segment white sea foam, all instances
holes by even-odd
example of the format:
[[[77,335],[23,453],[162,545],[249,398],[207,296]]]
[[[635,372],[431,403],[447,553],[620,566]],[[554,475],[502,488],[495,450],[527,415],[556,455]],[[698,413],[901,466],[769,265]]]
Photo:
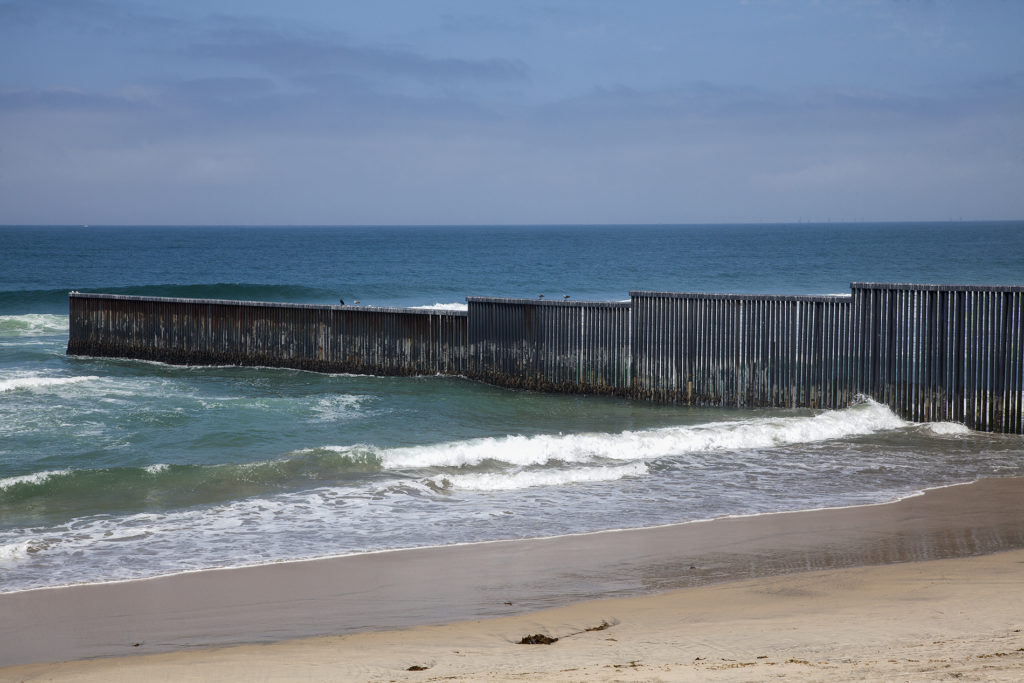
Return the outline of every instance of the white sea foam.
[[[0,545],[0,564],[15,562],[27,558],[31,547],[31,541],[22,541],[3,545]]]
[[[410,308],[424,310],[443,310],[464,311],[468,311],[468,304],[464,303],[458,303],[454,302],[452,303],[435,303],[431,305],[426,305],[414,306]]]
[[[13,337],[51,335],[67,333],[69,327],[67,315],[38,314],[27,314],[25,315],[0,315],[0,337]]]
[[[360,415],[359,406],[366,398],[365,396],[345,394],[339,394],[319,398],[311,408],[315,416],[314,420],[320,422],[332,422],[338,420],[347,419]]]
[[[0,491],[5,490],[19,484],[27,483],[34,484],[40,484],[53,477],[66,475],[71,472],[68,470],[54,470],[50,471],[44,471],[31,474],[0,479]]]
[[[152,474],[156,474],[164,471],[168,469],[169,465],[165,463],[155,463],[144,468],[145,472]]]
[[[629,476],[642,476],[648,472],[647,464],[640,462],[617,466],[590,467],[571,469],[521,471],[508,474],[504,473],[490,473],[447,475],[437,478],[437,482],[444,488],[485,491],[513,490],[543,486],[558,486],[579,483],[615,481]]]
[[[386,450],[381,454],[382,464],[385,469],[412,469],[428,467],[452,467],[473,466],[489,460],[521,466],[542,465],[552,462],[592,462],[597,459],[624,460],[648,460],[691,453],[771,448],[790,444],[818,442],[900,428],[908,425],[882,404],[866,402],[844,410],[830,411],[808,417],[758,418],[698,425],[623,432],[616,434],[588,433],[563,435],[509,436]]]
[[[949,422],[937,422],[933,423],[927,423],[923,426],[929,431],[938,435],[963,435],[970,434],[971,430],[961,423]]]
[[[897,428],[892,443],[921,437],[924,426],[899,421],[886,407],[868,402],[849,409],[799,417],[761,417],[633,432],[480,439],[424,448],[384,449],[369,445],[332,446],[292,451],[286,457],[312,456],[297,471],[346,469],[329,455],[365,459],[372,476],[328,477],[306,490],[253,489],[265,472],[245,482],[244,497],[135,514],[138,509],[89,514],[45,527],[0,529],[0,548],[12,559],[1,568],[6,577],[0,592],[34,586],[118,579],[315,556],[521,537],[569,534],[610,527],[645,526],[720,516],[881,502],[919,486],[917,474],[891,484],[900,467],[910,467],[918,454],[880,448],[871,440],[856,441],[857,435]],[[537,468],[513,462],[492,462],[475,469],[423,469],[499,457],[486,449],[495,443],[502,458],[541,462]],[[62,474],[45,472],[0,481],[0,487]],[[375,471],[378,459],[413,470],[391,473]],[[1016,451],[979,468],[984,473],[1018,457]],[[815,448],[815,442],[846,437],[855,439]],[[649,459],[661,453],[684,455],[654,463]],[[165,466],[160,462],[145,469],[161,473]],[[764,452],[760,446],[795,445]],[[148,484],[159,487],[163,475]]]
[[[31,374],[0,379],[0,393],[8,391],[21,390],[37,390],[101,379],[95,376],[51,377],[47,377]]]

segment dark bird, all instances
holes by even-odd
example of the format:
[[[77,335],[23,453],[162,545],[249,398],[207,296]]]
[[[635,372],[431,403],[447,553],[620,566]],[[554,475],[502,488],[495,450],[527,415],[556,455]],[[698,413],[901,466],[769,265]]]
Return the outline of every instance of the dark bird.
[[[567,300],[570,298],[570,295],[566,294],[562,296],[564,297],[563,298]]]
[[[542,299],[544,298],[544,294],[538,294],[538,299]]]

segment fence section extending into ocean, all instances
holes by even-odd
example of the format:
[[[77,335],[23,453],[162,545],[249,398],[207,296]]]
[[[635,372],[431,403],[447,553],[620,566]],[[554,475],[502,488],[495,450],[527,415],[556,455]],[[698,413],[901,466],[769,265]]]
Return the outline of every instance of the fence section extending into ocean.
[[[460,311],[314,305],[71,293],[68,354],[76,355],[131,358],[192,365],[237,365],[283,367],[324,372],[376,374],[381,375],[462,374],[465,356],[466,312]]]
[[[842,408],[862,393],[890,406],[897,414],[914,421],[957,421],[976,429],[1024,434],[1024,287],[950,286],[871,283],[852,283],[852,296],[768,296],[634,291],[624,303],[468,297],[468,311],[289,304],[71,293],[68,354],[146,359],[178,364],[262,365],[319,371],[393,375],[438,374],[459,375],[506,387],[574,393],[603,394],[703,406]]]
[[[630,387],[630,303],[550,301],[469,297],[466,376],[501,386],[573,393],[626,394]]]
[[[920,421],[957,421],[977,430],[1024,433],[1024,287],[949,286],[904,284],[852,283],[852,315],[854,338],[851,352],[857,360],[855,383],[861,392],[890,406],[896,413],[908,419]]]

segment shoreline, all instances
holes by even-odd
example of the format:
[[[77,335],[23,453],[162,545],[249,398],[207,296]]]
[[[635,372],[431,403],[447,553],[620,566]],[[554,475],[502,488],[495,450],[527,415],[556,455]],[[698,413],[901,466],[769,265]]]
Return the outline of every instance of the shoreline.
[[[976,556],[1024,548],[1024,478],[998,478],[938,488],[891,503],[810,511],[778,513],[573,536],[394,551],[181,574],[117,583],[91,584],[0,594],[0,666],[165,652],[251,643],[270,643],[314,636],[357,634],[527,614],[603,598],[636,597],[689,588],[817,571]]]
[[[64,681],[68,682],[258,680],[291,681],[433,681],[456,680],[517,681],[745,681],[784,678],[795,681],[900,680],[912,681],[959,680],[1016,681],[1024,667],[1024,596],[1019,588],[1024,571],[1024,549],[983,556],[808,572],[681,589],[653,595],[588,601],[521,615],[378,632],[296,639],[266,644],[194,649],[167,653],[0,668],[0,681]],[[519,640],[537,632],[555,639],[549,644],[524,646]]]
[[[865,508],[890,505],[924,495],[931,491],[976,484],[980,479],[970,481],[940,485],[916,490],[885,501],[847,505],[728,515],[716,517],[665,523],[651,526],[602,529],[546,536],[536,536],[521,538],[499,538],[448,544],[375,549],[338,554],[275,560],[259,563],[188,569],[154,575],[95,581],[90,581],[16,589],[11,591],[0,591],[0,596],[42,591],[48,591],[82,587],[112,585],[156,580],[201,573],[253,569],[261,567],[336,560],[348,558],[423,550],[432,550],[481,546],[492,544],[544,541],[608,534],[624,533],[710,523],[735,519],[755,519],[767,516]],[[36,474],[52,474],[64,473],[68,471],[51,471]]]

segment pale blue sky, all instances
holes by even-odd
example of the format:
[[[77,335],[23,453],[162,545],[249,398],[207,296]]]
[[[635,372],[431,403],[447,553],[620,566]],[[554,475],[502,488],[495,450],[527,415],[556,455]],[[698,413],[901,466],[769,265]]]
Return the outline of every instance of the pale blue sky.
[[[335,0],[166,2],[82,0],[0,0],[0,223],[277,224],[661,223],[790,221],[1024,219],[1024,2],[1013,0],[934,0],[498,1],[476,0],[341,2]]]

